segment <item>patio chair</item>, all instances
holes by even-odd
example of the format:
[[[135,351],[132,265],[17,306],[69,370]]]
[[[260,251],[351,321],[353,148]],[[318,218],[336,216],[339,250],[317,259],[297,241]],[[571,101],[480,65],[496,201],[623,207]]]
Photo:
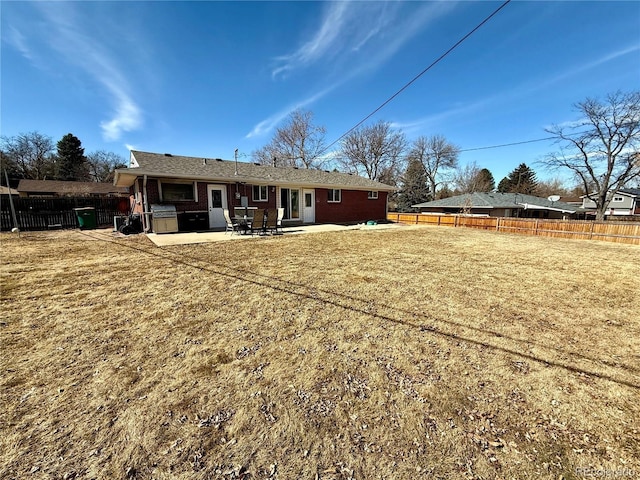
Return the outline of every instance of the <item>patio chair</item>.
[[[256,209],[254,211],[253,218],[251,222],[251,232],[252,236],[255,231],[263,233],[265,230],[265,221],[264,223],[265,209]]]
[[[265,224],[265,233],[267,229],[268,230],[272,233],[277,230],[277,219],[278,213],[276,209],[268,209],[267,212]]]
[[[229,210],[224,208],[223,213],[226,223],[226,227],[225,234],[230,231],[232,236],[234,232],[239,232],[239,223],[238,223],[234,221],[230,218]]]
[[[282,222],[284,215],[285,209],[283,208],[278,208],[277,211],[276,230],[275,228],[277,234],[278,232],[282,233]]]

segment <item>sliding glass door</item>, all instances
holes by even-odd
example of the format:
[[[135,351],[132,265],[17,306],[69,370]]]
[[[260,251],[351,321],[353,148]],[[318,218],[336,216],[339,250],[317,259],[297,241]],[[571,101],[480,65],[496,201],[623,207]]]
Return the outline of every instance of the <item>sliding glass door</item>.
[[[300,195],[300,191],[297,189],[280,188],[281,203],[281,207],[285,208],[284,215],[284,219],[289,219],[296,220],[300,218],[300,207],[299,203]]]

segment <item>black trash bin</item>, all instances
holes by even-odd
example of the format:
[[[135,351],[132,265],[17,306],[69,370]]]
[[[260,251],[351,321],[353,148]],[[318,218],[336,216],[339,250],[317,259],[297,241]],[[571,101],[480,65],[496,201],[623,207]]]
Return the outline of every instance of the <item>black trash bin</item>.
[[[92,229],[96,229],[97,224],[96,219],[96,213],[94,207],[84,207],[80,208],[74,208],[79,227],[82,230]]]

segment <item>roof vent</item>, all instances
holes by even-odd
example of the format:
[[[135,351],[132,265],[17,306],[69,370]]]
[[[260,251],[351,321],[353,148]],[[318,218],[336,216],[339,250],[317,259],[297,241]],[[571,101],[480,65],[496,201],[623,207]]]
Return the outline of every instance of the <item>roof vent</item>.
[[[260,166],[260,163],[256,162],[254,162],[254,165],[259,166]]]
[[[168,157],[172,157],[172,154],[170,153],[165,153],[164,155]]]
[[[223,160],[221,158],[216,158],[215,160],[220,162]]]
[[[292,167],[295,169],[299,169],[299,167],[297,166]]]

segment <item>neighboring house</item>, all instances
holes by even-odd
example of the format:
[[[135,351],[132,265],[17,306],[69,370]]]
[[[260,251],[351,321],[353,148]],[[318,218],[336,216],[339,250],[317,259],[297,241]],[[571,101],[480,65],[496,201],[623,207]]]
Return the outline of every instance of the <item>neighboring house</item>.
[[[388,193],[394,191],[394,187],[354,175],[320,170],[268,166],[251,163],[135,151],[131,151],[129,168],[115,170],[114,185],[128,187],[135,196],[138,212],[144,211],[145,230],[150,228],[148,220],[155,205],[174,206],[178,215],[204,215],[205,224],[210,230],[225,227],[223,209],[229,209],[232,216],[248,209],[262,208],[267,209],[284,208],[284,221],[290,223],[350,223],[386,219]]]
[[[561,196],[559,200],[561,202],[574,206],[578,207],[582,207],[583,203],[583,201],[582,197],[578,196]]]
[[[4,186],[0,186],[0,195],[10,195],[15,196],[19,195],[18,191],[15,189],[8,187]]]
[[[129,192],[128,188],[115,186],[110,183],[86,182],[47,180],[37,180],[21,179],[17,188],[20,197],[40,197],[88,196],[97,197],[116,196],[128,196]]]
[[[605,212],[605,216],[623,216],[640,215],[640,189],[630,189],[620,189],[612,198]],[[587,216],[595,216],[596,203],[586,196],[581,196],[583,201],[582,206]]]
[[[480,215],[494,217],[547,218],[560,219],[573,216],[580,212],[580,207],[559,201],[553,202],[543,198],[517,193],[492,193],[476,192],[451,197],[439,200],[413,205],[414,209],[419,207],[422,213],[440,213]]]

